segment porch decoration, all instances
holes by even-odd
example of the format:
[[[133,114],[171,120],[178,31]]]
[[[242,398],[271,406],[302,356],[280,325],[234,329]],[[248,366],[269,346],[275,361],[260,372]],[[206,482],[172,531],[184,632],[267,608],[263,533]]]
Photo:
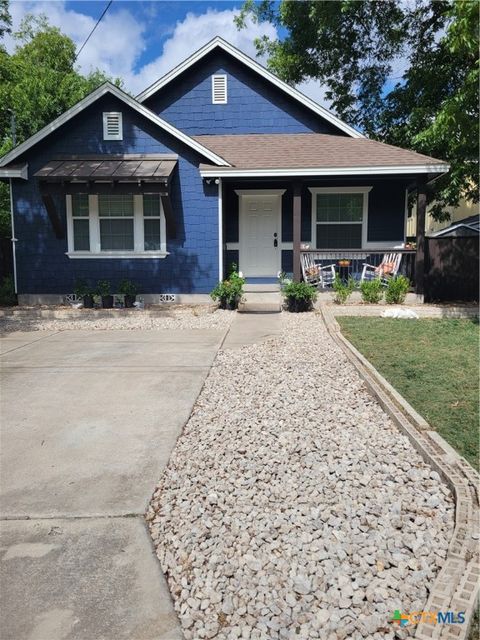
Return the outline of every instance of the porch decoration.
[[[306,282],[291,282],[284,287],[283,292],[287,305],[288,312],[302,312],[311,311],[314,303],[317,298],[317,290],[312,286]]]
[[[362,282],[375,279],[379,279],[383,287],[388,285],[389,278],[396,276],[399,270],[402,258],[402,253],[390,253],[384,255],[381,263],[377,266],[366,263],[363,264],[361,279]]]
[[[245,280],[237,270],[236,264],[232,264],[230,273],[228,278],[216,285],[210,294],[212,299],[219,302],[219,307],[222,309],[236,310],[243,294],[243,287],[245,283]]]

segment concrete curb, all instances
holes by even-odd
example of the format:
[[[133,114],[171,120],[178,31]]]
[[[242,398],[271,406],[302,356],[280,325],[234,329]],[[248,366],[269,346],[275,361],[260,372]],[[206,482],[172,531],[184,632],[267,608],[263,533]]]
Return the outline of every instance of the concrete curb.
[[[438,639],[449,640],[466,640],[478,599],[480,583],[480,560],[478,543],[480,530],[479,492],[480,476],[438,433],[434,432],[428,424],[394,388],[386,381],[363,355],[341,334],[340,327],[331,310],[325,305],[320,305],[320,311],[329,333],[358,371],[370,392],[422,456],[442,477],[451,489],[455,499],[455,529],[448,549],[446,561],[431,587],[425,611],[465,611],[466,625],[439,625],[423,622],[417,626],[415,637],[424,640]]]

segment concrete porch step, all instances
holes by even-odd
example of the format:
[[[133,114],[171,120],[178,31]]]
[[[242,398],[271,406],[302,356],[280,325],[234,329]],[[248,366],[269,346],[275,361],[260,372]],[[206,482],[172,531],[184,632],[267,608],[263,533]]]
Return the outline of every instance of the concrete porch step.
[[[238,306],[238,311],[241,313],[279,313],[281,310],[281,298],[280,291],[273,291],[245,291],[244,296]]]

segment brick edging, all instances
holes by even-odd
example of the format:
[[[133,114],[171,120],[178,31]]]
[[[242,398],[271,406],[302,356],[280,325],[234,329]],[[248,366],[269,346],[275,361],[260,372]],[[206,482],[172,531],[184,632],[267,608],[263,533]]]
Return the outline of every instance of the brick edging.
[[[378,372],[372,365],[341,333],[339,324],[327,306],[321,304],[320,312],[330,335],[341,348],[360,374],[370,392],[402,432],[406,435],[425,461],[439,473],[452,490],[455,501],[455,528],[447,553],[446,561],[431,587],[425,611],[465,611],[466,624],[438,625],[422,623],[417,626],[415,637],[424,640],[440,638],[444,640],[464,640],[467,636],[479,596],[480,576],[479,538],[480,526],[479,491],[480,475],[444,440]]]

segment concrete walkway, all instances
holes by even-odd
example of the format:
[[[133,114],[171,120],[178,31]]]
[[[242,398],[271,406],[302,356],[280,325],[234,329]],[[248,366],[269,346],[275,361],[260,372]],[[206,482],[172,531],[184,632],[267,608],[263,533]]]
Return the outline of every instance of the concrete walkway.
[[[223,349],[237,349],[245,345],[249,345],[263,342],[269,338],[277,336],[281,334],[283,323],[283,316],[279,313],[237,313],[234,318],[228,333],[223,344]]]
[[[153,489],[163,471],[176,440],[189,415],[225,333],[218,330],[179,330],[81,331],[13,333],[2,339],[1,449],[0,486],[1,518],[1,640],[175,640],[182,637],[167,587],[154,553],[143,516]]]

